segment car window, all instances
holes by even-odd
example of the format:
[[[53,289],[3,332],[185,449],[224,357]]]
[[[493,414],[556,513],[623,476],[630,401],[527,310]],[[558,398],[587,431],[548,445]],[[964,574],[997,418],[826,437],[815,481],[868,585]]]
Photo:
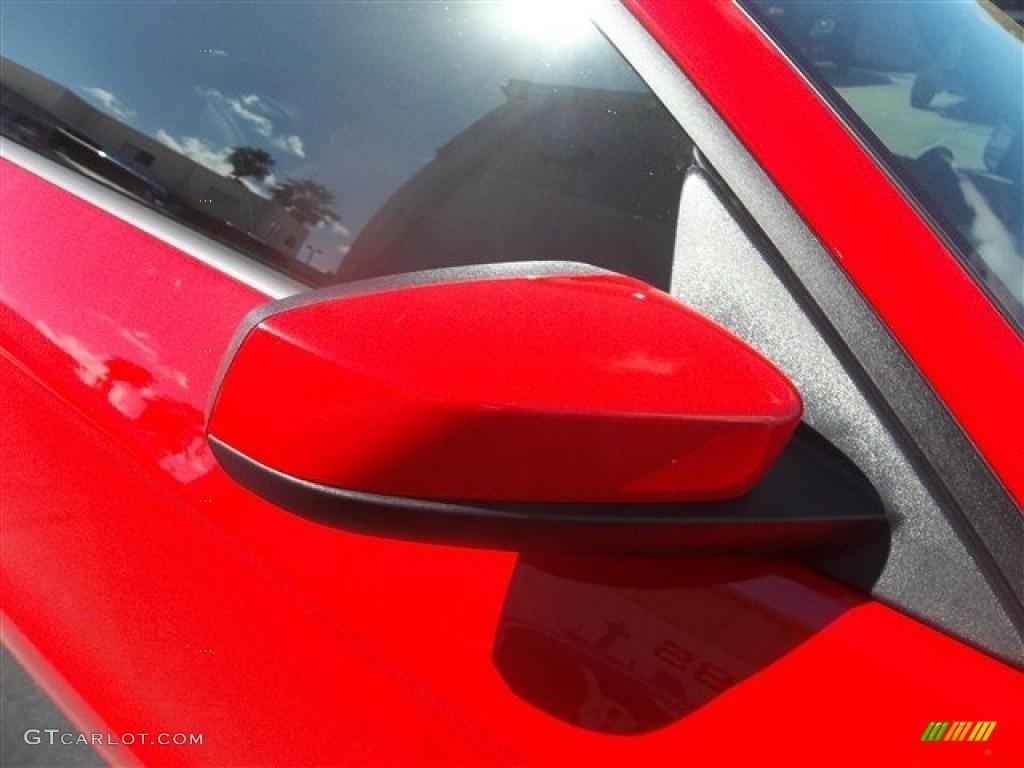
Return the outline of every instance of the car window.
[[[822,2],[818,0],[743,0],[765,27],[817,82],[869,142],[873,143],[936,225],[947,235],[977,278],[1020,330],[1024,331],[1024,185],[1024,34],[1020,25],[1024,7],[1020,2],[977,0],[887,0],[883,2]]]
[[[2,6],[2,128],[5,135],[311,285],[433,267],[517,260],[556,259],[590,262],[668,287],[677,198],[691,149],[687,137],[616,50],[585,18],[555,3],[214,3],[7,3]]]

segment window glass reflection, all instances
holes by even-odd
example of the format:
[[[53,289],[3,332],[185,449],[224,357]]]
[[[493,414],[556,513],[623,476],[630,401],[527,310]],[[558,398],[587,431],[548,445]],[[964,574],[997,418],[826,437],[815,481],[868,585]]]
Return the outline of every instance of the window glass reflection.
[[[2,33],[2,126],[5,135],[311,284],[438,266],[523,259],[573,259],[625,271],[667,287],[675,206],[690,147],[685,136],[627,64],[572,3],[113,3],[6,3]]]
[[[1024,33],[1024,4],[1014,0],[889,0],[882,2],[799,0],[746,0],[764,24],[839,101],[865,136],[878,144],[890,166],[962,254],[967,265],[1019,327],[1024,332]]]

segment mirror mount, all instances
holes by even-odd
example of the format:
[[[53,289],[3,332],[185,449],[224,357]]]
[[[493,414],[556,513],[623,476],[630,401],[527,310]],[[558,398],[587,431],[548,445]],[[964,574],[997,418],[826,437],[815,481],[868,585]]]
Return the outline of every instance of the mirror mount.
[[[447,502],[378,496],[309,483],[264,466],[210,437],[211,450],[227,473],[242,485],[275,504],[318,523],[359,533],[428,543],[515,551],[599,554],[645,554],[691,556],[747,556],[815,554],[836,550],[868,537],[887,537],[889,529],[880,497],[865,476],[841,452],[808,427],[802,424],[776,463],[750,493],[729,501],[645,504],[584,504]]]

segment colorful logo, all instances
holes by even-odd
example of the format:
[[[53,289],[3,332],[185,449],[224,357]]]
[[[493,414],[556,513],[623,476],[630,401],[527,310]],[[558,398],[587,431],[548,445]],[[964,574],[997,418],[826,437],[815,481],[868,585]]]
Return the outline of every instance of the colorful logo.
[[[996,725],[996,721],[938,721],[932,721],[928,725],[920,741],[987,741]]]

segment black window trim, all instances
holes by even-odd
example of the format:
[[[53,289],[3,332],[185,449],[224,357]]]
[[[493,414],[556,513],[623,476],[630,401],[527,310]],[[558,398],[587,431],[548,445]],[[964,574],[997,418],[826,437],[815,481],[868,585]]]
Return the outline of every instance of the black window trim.
[[[1024,516],[1018,505],[904,349],[809,226],[691,80],[624,6],[600,4],[595,13],[595,22],[690,136],[763,244],[770,263],[883,420],[985,576],[1009,620],[1024,638],[1024,566],[1019,553],[1024,550]],[[916,615],[912,597],[905,601],[886,601],[910,615]],[[1024,667],[1024,644],[1009,662]]]

